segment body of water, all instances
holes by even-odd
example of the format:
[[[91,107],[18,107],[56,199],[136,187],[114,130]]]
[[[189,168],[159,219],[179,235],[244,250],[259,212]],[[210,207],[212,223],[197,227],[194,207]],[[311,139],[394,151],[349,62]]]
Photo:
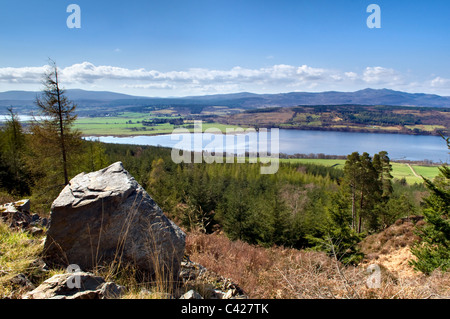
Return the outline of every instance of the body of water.
[[[430,160],[437,163],[443,162],[450,163],[446,142],[439,136],[428,136],[393,134],[360,133],[348,132],[291,130],[280,129],[277,139],[279,141],[277,150],[268,146],[268,151],[278,151],[289,155],[298,154],[307,154],[346,155],[356,151],[361,153],[366,152],[372,155],[381,151],[387,151],[389,156],[393,160],[410,160],[415,161]],[[149,136],[119,137],[108,136],[100,137],[88,137],[88,139],[98,139],[103,142],[112,143],[159,146],[189,150],[227,151],[234,154],[244,151],[254,150],[255,145],[261,137],[260,133],[248,133],[243,136],[236,135],[232,136],[228,135],[201,133],[193,134],[180,134]]]
[[[40,120],[45,119],[49,119],[49,117],[44,116],[40,116],[22,115],[18,115],[18,120],[21,122],[29,122],[35,119],[39,121]],[[3,122],[9,121],[11,120],[11,116],[9,115],[0,115],[0,123]]]

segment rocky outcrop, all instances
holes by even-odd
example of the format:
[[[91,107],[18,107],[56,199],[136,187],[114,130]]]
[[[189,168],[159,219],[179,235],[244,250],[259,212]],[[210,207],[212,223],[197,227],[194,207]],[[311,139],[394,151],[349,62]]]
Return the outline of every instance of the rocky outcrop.
[[[184,289],[191,289],[181,296],[180,299],[247,299],[248,297],[244,291],[235,283],[228,278],[219,275],[209,270],[200,264],[192,261],[188,258],[183,260],[181,265],[180,280],[183,284]],[[201,286],[202,294],[196,291]]]
[[[51,224],[47,234],[44,249],[46,263],[63,265],[76,264],[82,269],[89,270],[106,263],[126,264],[130,263],[145,274],[178,277],[185,246],[185,233],[164,215],[162,211],[148,194],[124,168],[120,161],[102,170],[88,174],[82,173],[73,178],[53,203],[51,207]]]
[[[40,286],[24,295],[22,299],[110,299],[119,298],[125,290],[125,288],[112,282],[106,282],[102,277],[96,276],[90,273],[82,272],[76,272],[74,273],[70,273],[55,275],[43,282]]]
[[[36,232],[37,228],[47,226],[48,222],[47,218],[42,218],[37,214],[31,214],[30,209],[31,204],[29,199],[25,199],[15,202],[7,203],[0,206],[0,216],[2,221],[7,224],[11,228],[16,228],[24,230],[28,230],[32,229],[32,232]]]
[[[204,299],[199,293],[194,290],[191,290],[182,295],[179,299]]]

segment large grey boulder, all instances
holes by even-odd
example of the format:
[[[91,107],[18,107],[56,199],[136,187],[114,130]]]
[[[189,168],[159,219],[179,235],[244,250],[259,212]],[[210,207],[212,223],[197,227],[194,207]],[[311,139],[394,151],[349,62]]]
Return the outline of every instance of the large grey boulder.
[[[66,267],[71,264],[75,264],[84,269],[88,270],[107,264],[123,265],[130,263],[145,274],[154,275],[162,275],[166,278],[177,279],[185,247],[185,233],[164,215],[162,211],[150,196],[124,168],[120,161],[102,170],[88,174],[82,173],[73,178],[53,203],[51,207],[51,223],[48,230],[44,248],[45,260],[48,264],[58,264]]]

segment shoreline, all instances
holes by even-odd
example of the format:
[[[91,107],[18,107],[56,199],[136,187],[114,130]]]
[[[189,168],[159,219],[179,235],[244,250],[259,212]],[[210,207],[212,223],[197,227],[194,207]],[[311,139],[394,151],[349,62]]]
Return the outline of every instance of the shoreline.
[[[391,130],[391,131],[380,129],[373,129],[357,128],[359,129],[353,128],[342,128],[340,129],[328,127],[318,127],[314,128],[304,127],[283,127],[275,126],[280,129],[305,131],[314,131],[337,132],[354,133],[389,134],[401,135],[420,136],[438,136],[436,137],[442,136],[438,133],[431,132],[427,133],[423,131],[419,133],[413,133],[409,131],[397,130]]]
[[[278,158],[285,161],[294,160],[331,160],[329,161],[338,160],[346,160],[346,155],[327,154],[319,153],[297,154],[301,156],[290,155],[283,152],[278,153]],[[429,162],[425,160],[401,160],[391,159],[390,162],[395,163],[409,165],[409,164],[421,166],[432,167],[439,167],[443,165],[443,163],[433,162]],[[170,135],[168,134],[156,134],[154,135],[135,135],[131,136],[109,135],[82,135],[82,138],[91,137],[104,137],[123,138],[142,137],[149,136],[149,137],[153,136]],[[171,147],[167,146],[157,145],[135,144],[128,144],[131,145],[143,147],[151,147],[166,148],[170,149]],[[122,144],[120,143],[116,143],[106,142],[100,141],[100,143],[111,144]],[[313,157],[311,155],[317,156],[320,155],[325,155],[325,158]]]
[[[416,136],[431,136],[440,137],[440,134],[411,134],[403,132],[398,132],[376,131],[362,130],[354,131],[340,130],[316,129],[286,128],[275,127],[271,128],[266,128],[268,129],[279,128],[277,129],[284,130],[304,131],[325,132],[352,133],[375,134],[401,135]],[[141,132],[139,132],[128,134],[88,134],[82,133],[81,136],[84,137],[91,137],[89,136],[98,137],[125,137],[148,136],[156,136],[171,135],[172,133],[158,132],[147,134],[145,134],[146,130]],[[206,133],[222,135],[228,134],[225,132],[217,133],[206,132]],[[247,132],[234,132],[230,135],[244,134]],[[189,132],[192,134],[201,132]],[[204,131],[201,133],[205,133]]]
[[[281,127],[278,125],[271,127],[267,127],[263,126],[257,128],[250,126],[243,128],[245,130],[249,128],[253,128],[257,131],[262,128],[268,129],[272,129],[276,128],[282,130],[304,131],[327,132],[353,133],[376,134],[392,134],[397,135],[420,136],[434,136],[438,137],[442,136],[439,133],[431,132],[428,133],[422,132],[414,134],[415,133],[400,130],[396,131],[390,131],[379,129],[372,130],[363,128],[359,129],[352,129],[343,128],[339,129],[326,127],[317,127],[313,128],[303,127]],[[134,131],[129,134],[106,134],[108,135],[98,133],[94,134],[86,134],[82,133],[82,136],[93,136],[102,137],[107,136],[122,137],[145,136],[152,136],[169,135],[173,132],[156,132],[152,133],[148,131]],[[192,133],[199,133],[201,132],[195,132],[195,129],[189,129],[185,128]],[[231,134],[242,134],[247,132],[234,132]],[[227,134],[227,133],[222,131],[220,134]],[[217,123],[223,125],[223,123]],[[213,134],[219,134],[218,132]]]

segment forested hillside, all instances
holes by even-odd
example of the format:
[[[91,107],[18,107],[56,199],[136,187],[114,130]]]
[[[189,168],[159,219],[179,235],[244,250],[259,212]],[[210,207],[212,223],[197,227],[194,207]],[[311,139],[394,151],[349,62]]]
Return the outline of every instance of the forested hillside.
[[[416,134],[428,134],[439,135],[439,131],[444,134],[449,130],[450,113],[448,108],[437,108],[407,107],[380,105],[367,106],[363,105],[315,105],[311,106],[303,105],[303,106],[280,108],[270,108],[250,110],[244,112],[223,117],[218,119],[220,123],[239,125],[247,125],[259,127],[276,127],[288,129],[323,130],[358,132]]]
[[[350,166],[346,170],[314,164],[281,162],[279,172],[273,175],[260,175],[260,164],[175,164],[171,159],[170,149],[147,146],[104,144],[97,142],[83,141],[79,151],[70,157],[69,170],[71,178],[79,173],[97,170],[117,161],[122,161],[125,167],[151,195],[167,214],[188,229],[201,229],[208,233],[221,229],[232,239],[239,239],[251,243],[269,246],[275,244],[299,248],[313,246],[312,238],[324,237],[330,224],[334,224],[333,215],[337,209],[342,212],[348,212],[351,220],[352,191],[349,187]],[[394,222],[396,218],[419,213],[421,199],[426,189],[421,185],[408,185],[400,181],[385,180],[378,186],[374,183],[382,178],[374,169],[377,164],[365,155],[354,155],[368,161],[369,166],[365,168],[374,172],[373,180],[362,181],[354,191],[361,191],[366,186],[379,187],[382,192],[369,189],[362,195],[364,202],[354,203],[353,213],[358,215],[358,220],[352,221],[358,225],[352,229],[358,233],[373,232],[381,229]],[[3,143],[1,184],[4,191],[17,196],[32,196],[37,207],[41,206],[44,214],[64,185],[64,180],[53,165],[36,166],[37,157],[33,161],[29,158],[36,155],[33,146],[34,136],[23,134],[17,149],[9,147],[14,144]],[[9,130],[3,130],[2,141],[8,141]],[[348,161],[349,165],[361,165],[359,158],[354,161]],[[392,188],[388,195],[384,189],[387,185]]]
[[[416,184],[408,184],[392,177],[389,154],[381,150],[372,156],[366,153],[353,153],[348,155],[343,168],[331,167],[308,163],[281,161],[278,173],[271,175],[260,175],[261,163],[245,163],[223,164],[219,163],[177,164],[172,161],[170,149],[158,147],[111,144],[82,140],[76,132],[66,131],[73,141],[68,147],[65,166],[61,160],[60,146],[57,139],[51,143],[42,143],[42,135],[58,136],[55,130],[59,127],[53,122],[38,124],[33,134],[25,132],[12,111],[11,118],[0,132],[1,201],[6,202],[27,197],[31,198],[34,212],[47,217],[51,204],[65,186],[66,172],[69,179],[82,172],[96,171],[118,161],[126,168],[156,201],[166,215],[190,234],[223,234],[232,242],[245,243],[257,248],[282,247],[298,250],[318,250],[346,265],[359,265],[371,250],[361,250],[361,243],[369,234],[376,234],[393,225],[399,218],[425,214],[425,227],[422,232],[423,243],[418,242],[412,251],[420,260],[415,267],[425,273],[431,273],[437,268],[443,270],[448,269],[448,231],[445,227],[448,223],[448,169],[441,168],[441,176],[434,181]],[[278,248],[272,252],[283,254]]]

